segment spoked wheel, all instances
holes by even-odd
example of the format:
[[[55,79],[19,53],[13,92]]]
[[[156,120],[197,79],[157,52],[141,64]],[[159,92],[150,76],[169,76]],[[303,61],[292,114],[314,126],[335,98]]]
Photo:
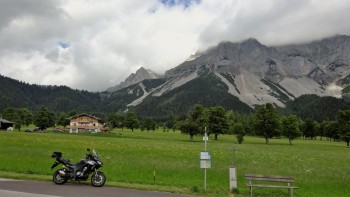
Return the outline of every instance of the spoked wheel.
[[[91,179],[91,184],[96,187],[100,187],[104,185],[106,181],[106,177],[104,173],[99,171],[97,172],[92,174]]]
[[[53,175],[53,182],[54,180],[55,184],[59,184],[60,185],[66,183],[68,179],[65,177],[60,175],[59,171],[63,170],[62,171],[64,170],[62,169],[60,169],[56,171]]]

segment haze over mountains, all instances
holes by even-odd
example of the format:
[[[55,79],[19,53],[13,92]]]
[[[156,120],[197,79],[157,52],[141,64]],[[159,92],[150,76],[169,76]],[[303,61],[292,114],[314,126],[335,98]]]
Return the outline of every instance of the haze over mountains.
[[[206,106],[221,105],[226,108],[244,112],[253,110],[254,106],[266,103],[273,103],[277,106],[284,107],[290,102],[303,95],[313,94],[321,96],[343,97],[347,99],[347,86],[350,81],[350,36],[339,35],[310,43],[277,47],[267,46],[252,38],[238,43],[224,42],[204,52],[198,53],[180,65],[165,72],[164,77],[144,68],[140,68],[135,74],[131,74],[124,82],[103,92],[98,93],[99,98],[94,94],[89,95],[85,90],[84,99],[89,101],[92,110],[108,112],[134,110],[145,116],[159,116],[179,113],[186,113],[194,104],[199,103]],[[73,102],[74,98],[83,98],[76,96],[71,98],[71,103],[79,103],[79,99]],[[1,86],[0,91],[9,92],[6,86]],[[82,95],[76,90],[74,95]],[[84,109],[88,109],[90,105],[84,105]],[[65,94],[67,94],[67,87],[65,87]],[[87,99],[90,95],[93,99]]]

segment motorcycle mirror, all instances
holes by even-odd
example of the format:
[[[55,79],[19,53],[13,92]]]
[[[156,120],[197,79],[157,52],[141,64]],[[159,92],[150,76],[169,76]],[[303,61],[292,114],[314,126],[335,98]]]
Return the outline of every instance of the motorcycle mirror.
[[[88,151],[90,152],[90,149],[88,147],[87,150]]]

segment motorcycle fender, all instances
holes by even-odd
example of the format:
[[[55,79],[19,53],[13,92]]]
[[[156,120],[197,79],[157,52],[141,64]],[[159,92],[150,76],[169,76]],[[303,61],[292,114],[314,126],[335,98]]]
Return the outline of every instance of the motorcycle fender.
[[[61,163],[58,162],[54,162],[52,166],[51,167],[51,171],[53,169]]]

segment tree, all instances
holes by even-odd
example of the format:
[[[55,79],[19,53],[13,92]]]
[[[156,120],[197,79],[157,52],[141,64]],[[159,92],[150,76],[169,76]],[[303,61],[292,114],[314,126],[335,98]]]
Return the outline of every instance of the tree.
[[[339,111],[337,115],[337,121],[339,124],[340,136],[341,140],[345,141],[347,143],[347,147],[349,147],[350,141],[350,110],[345,110],[343,111]]]
[[[201,131],[198,125],[192,121],[190,120],[184,120],[186,121],[181,121],[177,123],[178,125],[179,130],[180,128],[181,133],[188,134],[190,135],[190,142],[193,142],[193,136],[198,134],[202,132]]]
[[[33,121],[33,116],[32,112],[31,112],[26,108],[22,108],[21,110],[23,114],[23,124],[27,126],[28,128],[29,124],[31,124]]]
[[[338,122],[339,121],[327,121],[325,132],[325,136],[331,141],[333,139],[335,141],[340,139],[340,135],[339,130],[340,132],[340,126]]]
[[[57,124],[63,126],[64,128],[68,125],[70,124],[69,115],[65,113],[60,113],[59,117],[58,118]]]
[[[225,115],[226,117],[226,121],[228,126],[228,130],[227,133],[230,134],[234,134],[234,127],[236,123],[235,122],[235,114],[232,110],[228,110],[230,111],[227,111]]]
[[[272,104],[268,103],[269,104],[263,105],[261,106],[256,113],[256,117],[255,126],[256,134],[265,138],[267,144],[269,143],[269,139],[274,138],[272,137],[280,136],[280,124],[279,117]]]
[[[110,113],[109,115],[108,113],[107,121],[108,121],[111,128],[116,128],[118,123],[117,114],[115,113]]]
[[[15,109],[14,112],[14,126],[16,130],[17,128],[19,132],[21,128],[25,123],[25,120],[24,122],[26,115],[26,110],[22,109]]]
[[[244,127],[242,123],[236,123],[233,128],[233,131],[235,135],[236,133],[236,137],[239,144],[242,144],[244,140],[245,132],[245,131]]]
[[[207,124],[208,116],[208,112],[202,105],[198,104],[197,103],[189,113],[186,120],[177,122],[176,125],[176,127],[180,129],[182,133],[191,135],[190,136],[190,141],[193,142],[193,136],[196,135],[201,134]]]
[[[139,127],[140,125],[139,119],[137,118],[136,113],[132,112],[128,112],[126,115],[124,123],[127,128],[132,130],[133,133],[134,129]]]
[[[142,126],[141,127],[145,129],[149,132],[151,130],[153,130],[153,132],[156,128],[156,124],[157,124],[154,120],[150,118],[146,118],[142,123]]]
[[[124,125],[125,115],[120,113],[112,113],[108,114],[107,120],[113,129],[114,128],[121,128],[123,131]]]
[[[23,124],[28,126],[32,121],[32,114],[28,109],[24,108],[17,109],[13,108],[6,108],[3,113],[5,119],[7,119],[13,122],[14,122],[14,128],[19,130],[19,132]]]
[[[49,127],[53,127],[55,124],[55,114],[47,109],[45,106],[41,106],[43,107],[40,107],[39,111],[35,114],[34,123],[40,130],[44,130]]]
[[[199,129],[203,131],[206,128],[204,127],[208,127],[208,123],[209,113],[208,109],[204,108],[201,104],[196,104],[190,112],[188,119],[194,123],[199,127]]]
[[[14,122],[15,118],[15,109],[10,107],[8,108],[7,108],[4,110],[2,115],[4,119],[6,119],[10,121]]]
[[[310,139],[315,139],[317,134],[317,125],[316,121],[312,120],[314,119],[309,118],[305,120],[301,125],[301,130],[303,134],[304,137]]]
[[[327,131],[328,121],[324,121],[326,120],[322,121],[318,126],[318,130],[317,128],[318,132],[318,133],[320,137],[321,142],[323,140],[321,139],[325,136],[326,136]]]
[[[228,124],[227,122],[225,109],[221,106],[217,106],[209,108],[209,115],[208,122],[209,130],[210,132],[215,134],[215,140],[217,140],[217,136],[220,134],[224,134],[227,132],[228,128]]]
[[[298,118],[294,115],[288,115],[290,116],[283,117],[282,122],[283,131],[283,135],[287,137],[289,140],[290,145],[292,145],[292,140],[296,139],[296,138],[301,136],[302,134],[300,131],[299,127],[300,123]]]

